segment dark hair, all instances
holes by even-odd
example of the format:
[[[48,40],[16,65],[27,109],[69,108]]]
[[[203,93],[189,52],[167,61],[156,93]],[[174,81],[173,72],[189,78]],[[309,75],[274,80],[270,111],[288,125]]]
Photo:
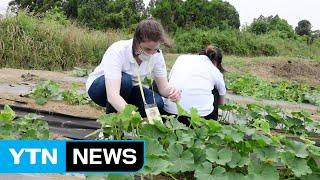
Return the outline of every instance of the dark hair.
[[[134,43],[139,43],[147,41],[151,41],[164,43],[165,41],[164,29],[163,28],[161,24],[152,18],[148,18],[148,19],[141,21],[138,25],[135,31],[134,36]]]
[[[210,45],[208,47],[199,53],[199,55],[205,55],[211,60],[213,64],[216,64],[216,66],[220,71],[222,73],[225,71],[224,68],[223,69],[221,62],[222,64],[222,57],[223,59],[222,51],[218,48],[214,46]]]
[[[172,48],[172,43],[167,39],[162,25],[152,17],[147,18],[147,19],[140,22],[137,27],[134,34],[133,43],[132,50],[133,48],[133,56],[137,56],[139,54],[136,54],[134,50],[140,42],[151,41],[163,43],[163,45],[170,48],[171,46]]]

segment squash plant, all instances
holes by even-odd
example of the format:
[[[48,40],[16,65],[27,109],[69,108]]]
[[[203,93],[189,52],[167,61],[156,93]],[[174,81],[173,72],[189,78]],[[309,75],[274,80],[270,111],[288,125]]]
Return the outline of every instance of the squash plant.
[[[14,111],[7,105],[5,105],[3,110],[0,111],[0,139],[8,139],[12,140],[19,139],[49,139],[49,127],[46,121],[43,120],[41,116],[34,114],[28,114],[23,117],[17,118],[17,117]]]
[[[74,105],[78,105],[93,104],[87,93],[80,93],[78,92],[79,86],[75,83],[73,83],[71,88],[67,90],[65,90],[61,89],[59,85],[55,82],[51,80],[46,80],[48,81],[43,81],[37,84],[26,96],[35,99],[36,103],[40,105],[44,105],[49,100],[63,100],[70,104]]]
[[[228,88],[233,92],[240,95],[245,96],[252,96],[258,98],[277,100],[283,100],[292,102],[307,103],[315,105],[320,107],[320,86],[316,87],[312,87],[304,83],[294,81],[292,82],[287,81],[283,80],[278,82],[270,82],[251,75],[249,74],[245,74],[241,75],[236,73],[227,74],[226,80]]]
[[[144,121],[139,114],[136,107],[128,105],[123,112],[119,114],[115,113],[104,115],[98,120],[101,124],[101,128],[95,133],[100,132],[104,134],[105,139],[130,139],[145,140],[147,144],[146,161],[143,170],[134,175],[116,175],[118,179],[133,179],[138,176],[142,179],[152,179],[162,175],[172,179],[198,179],[202,180],[215,179],[320,179],[320,169],[319,165],[320,155],[320,148],[316,146],[314,141],[310,140],[307,133],[303,133],[303,136],[294,138],[287,137],[288,134],[274,133],[272,123],[261,116],[251,116],[250,122],[244,123],[235,121],[235,124],[227,124],[212,120],[205,120],[199,116],[196,109],[192,109],[189,113],[183,111],[178,105],[179,115],[188,115],[190,122],[190,127],[188,127],[178,121],[176,116],[164,116],[165,122],[161,123],[149,124]],[[238,108],[235,104],[233,108],[225,106],[233,111]],[[250,109],[246,109],[251,112],[253,115],[257,113]],[[105,175],[110,177],[115,175]],[[303,121],[305,117],[301,117]]]

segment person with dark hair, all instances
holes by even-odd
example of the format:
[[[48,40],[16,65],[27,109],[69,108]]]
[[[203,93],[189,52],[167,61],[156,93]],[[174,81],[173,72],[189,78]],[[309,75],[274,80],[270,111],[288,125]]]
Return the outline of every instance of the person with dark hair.
[[[164,104],[161,96],[165,97],[175,102],[180,99],[180,90],[168,85],[166,66],[162,52],[160,49],[160,43],[166,43],[163,28],[160,23],[150,18],[140,22],[137,27],[134,34],[134,38],[129,40],[123,40],[113,43],[106,51],[101,62],[89,76],[86,83],[86,88],[90,98],[97,104],[106,108],[106,113],[120,112],[125,108],[126,104],[131,104],[137,106],[139,111],[144,118],[146,115],[145,108],[151,104],[155,105],[162,110]],[[151,75],[153,76],[157,85],[159,90],[159,94],[148,88],[143,87],[141,82],[145,77]]]
[[[169,84],[178,88],[182,91],[179,103],[185,111],[189,112],[192,107],[196,108],[201,116],[207,119],[213,119],[217,120],[218,116],[218,104],[223,104],[226,91],[224,79],[222,74],[224,70],[221,64],[222,62],[222,51],[218,48],[213,46],[209,46],[197,55],[182,55],[178,57],[170,72],[169,79]],[[163,114],[169,115],[173,115],[177,114],[177,108],[175,103],[165,98],[164,103],[164,110]],[[189,124],[188,120],[181,118],[179,120],[186,124]]]

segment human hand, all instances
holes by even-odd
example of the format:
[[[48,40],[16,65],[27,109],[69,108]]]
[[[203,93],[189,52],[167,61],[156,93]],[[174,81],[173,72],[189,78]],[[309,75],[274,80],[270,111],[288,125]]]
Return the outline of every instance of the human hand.
[[[176,102],[180,100],[181,96],[181,90],[177,89],[173,87],[170,87],[169,94],[168,99],[169,97],[169,100],[173,101],[171,102]]]

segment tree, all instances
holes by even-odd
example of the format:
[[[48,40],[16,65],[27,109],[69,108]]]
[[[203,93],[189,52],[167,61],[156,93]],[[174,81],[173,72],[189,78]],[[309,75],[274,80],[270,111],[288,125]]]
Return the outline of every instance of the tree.
[[[239,15],[235,8],[230,4],[221,0],[184,0],[156,0],[152,2],[151,6],[149,6],[151,14],[158,19],[160,19],[165,28],[169,31],[175,31],[179,27],[185,29],[199,28],[200,29],[208,29],[217,28],[222,29],[233,28],[238,29],[240,25]]]
[[[150,1],[148,8],[150,9],[150,12],[153,17],[160,20],[166,31],[175,31],[180,25],[181,27],[180,21],[182,24],[184,16],[182,10],[183,1],[181,0],[156,0],[154,1]]]
[[[270,20],[268,19],[272,17],[265,17],[262,15],[258,18],[253,20],[252,24],[248,27],[249,31],[251,31],[253,33],[258,35],[267,33],[270,29],[269,22]]]
[[[285,35],[281,36],[284,38],[290,38],[294,37],[294,32],[292,26],[288,24],[288,23],[285,19],[281,19],[278,15],[265,17],[262,15],[260,15],[260,17],[256,19],[254,19],[250,26],[248,28],[249,31],[253,33],[258,35],[268,33],[272,31],[275,31],[280,32]]]
[[[86,0],[82,0],[78,5],[78,21],[92,28],[98,29],[115,28],[113,29],[127,28],[134,24],[138,23],[141,19],[145,18],[143,13],[144,9],[144,5],[142,0]]]
[[[299,35],[305,35],[310,36],[312,32],[311,30],[312,26],[310,22],[307,20],[302,20],[298,22],[298,26],[295,28],[295,32]]]
[[[33,12],[31,13],[39,14],[44,13],[50,10],[56,8],[54,7],[62,8],[63,0],[14,0],[10,2],[9,1],[9,6],[13,7],[11,8],[17,11],[22,9],[30,13]]]
[[[75,19],[89,27],[97,29],[114,28],[127,28],[134,24],[138,23],[142,19],[144,18],[144,5],[143,0],[77,0],[12,0],[9,5],[18,11],[20,9],[25,9],[29,13],[40,15],[44,15],[48,12],[54,10],[60,9],[67,17]]]

